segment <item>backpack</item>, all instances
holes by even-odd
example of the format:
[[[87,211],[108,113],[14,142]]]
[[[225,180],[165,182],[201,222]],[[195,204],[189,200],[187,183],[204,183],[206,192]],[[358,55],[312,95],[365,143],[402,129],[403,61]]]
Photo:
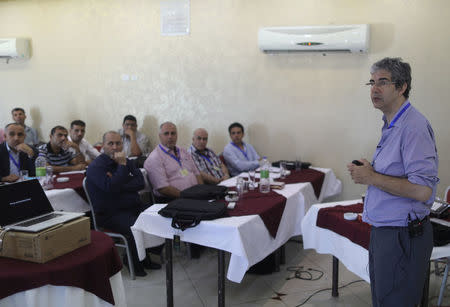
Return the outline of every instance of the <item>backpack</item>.
[[[226,216],[227,204],[223,202],[210,202],[206,200],[190,199],[180,198],[173,201],[169,202],[167,206],[161,209],[158,213],[165,217],[172,218],[172,227],[183,231],[188,228],[197,226],[202,220],[210,220]]]
[[[228,190],[226,186],[215,185],[201,184],[197,184],[180,192],[180,198],[209,200],[212,199],[220,199],[224,198]]]

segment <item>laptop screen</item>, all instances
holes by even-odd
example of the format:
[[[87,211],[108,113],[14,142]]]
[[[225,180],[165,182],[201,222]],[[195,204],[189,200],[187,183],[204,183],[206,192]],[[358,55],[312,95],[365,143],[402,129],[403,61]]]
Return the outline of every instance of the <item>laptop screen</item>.
[[[38,180],[34,179],[34,180],[23,181],[17,183],[0,186],[0,226],[5,226],[54,211]]]

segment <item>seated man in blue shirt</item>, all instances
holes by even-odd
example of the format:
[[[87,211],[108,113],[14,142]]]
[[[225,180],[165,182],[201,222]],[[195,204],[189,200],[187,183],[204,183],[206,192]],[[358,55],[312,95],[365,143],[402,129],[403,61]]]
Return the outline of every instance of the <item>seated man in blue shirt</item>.
[[[34,162],[38,153],[37,149],[24,143],[26,135],[24,126],[16,123],[6,125],[4,134],[5,142],[0,145],[0,182],[16,182],[20,177],[20,170],[28,170],[30,176],[35,176],[35,169]]]
[[[239,123],[235,122],[229,126],[228,130],[232,141],[225,146],[223,154],[230,172],[231,176],[236,176],[245,171],[254,170],[259,167],[259,163],[260,157],[255,150],[251,145],[242,141],[244,134],[244,127]]]
[[[139,214],[147,208],[140,199],[138,192],[144,188],[144,179],[140,169],[136,167],[134,162],[127,159],[123,149],[123,144],[122,139],[119,133],[114,131],[109,131],[104,134],[103,139],[103,147],[104,153],[97,157],[89,166],[87,173],[87,186],[93,205],[95,212],[96,220],[99,226],[115,231],[122,234],[127,238],[132,256],[136,276],[147,276],[143,268],[152,269],[158,269],[162,267],[159,264],[151,263],[149,258],[140,263],[133,235],[130,228],[135,222]]]

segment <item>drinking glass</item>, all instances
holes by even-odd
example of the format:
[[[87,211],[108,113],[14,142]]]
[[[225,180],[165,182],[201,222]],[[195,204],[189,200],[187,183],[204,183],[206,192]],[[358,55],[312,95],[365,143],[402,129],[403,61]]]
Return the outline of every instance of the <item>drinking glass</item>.
[[[295,162],[295,170],[297,171],[301,171],[301,161],[299,157],[298,157]]]
[[[286,178],[286,169],[287,169],[286,165],[286,161],[280,161],[280,178],[282,179]]]
[[[53,187],[53,170],[52,166],[46,166],[46,183],[47,189],[52,189]]]
[[[250,183],[249,181],[249,188],[250,190],[254,190],[256,187],[256,180],[255,175],[256,177],[256,171],[254,170],[250,170],[249,172],[248,170],[249,179]]]
[[[242,197],[244,193],[244,180],[241,176],[237,177],[236,185],[236,189],[238,193],[239,200],[243,198]]]
[[[28,170],[20,170],[19,177],[20,175],[20,181],[28,180],[29,175]]]

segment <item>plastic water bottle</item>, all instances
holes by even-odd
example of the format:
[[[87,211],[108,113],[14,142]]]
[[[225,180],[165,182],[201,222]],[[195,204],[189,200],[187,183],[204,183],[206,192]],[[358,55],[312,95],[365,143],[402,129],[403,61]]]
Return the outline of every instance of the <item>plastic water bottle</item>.
[[[39,154],[39,155],[35,161],[35,169],[36,175],[42,186],[45,181],[46,177],[46,159],[44,155],[45,154]]]
[[[269,177],[270,169],[270,164],[266,157],[264,156],[262,162],[261,160],[260,173],[260,180],[259,189],[261,193],[268,193],[270,190],[270,175]]]

